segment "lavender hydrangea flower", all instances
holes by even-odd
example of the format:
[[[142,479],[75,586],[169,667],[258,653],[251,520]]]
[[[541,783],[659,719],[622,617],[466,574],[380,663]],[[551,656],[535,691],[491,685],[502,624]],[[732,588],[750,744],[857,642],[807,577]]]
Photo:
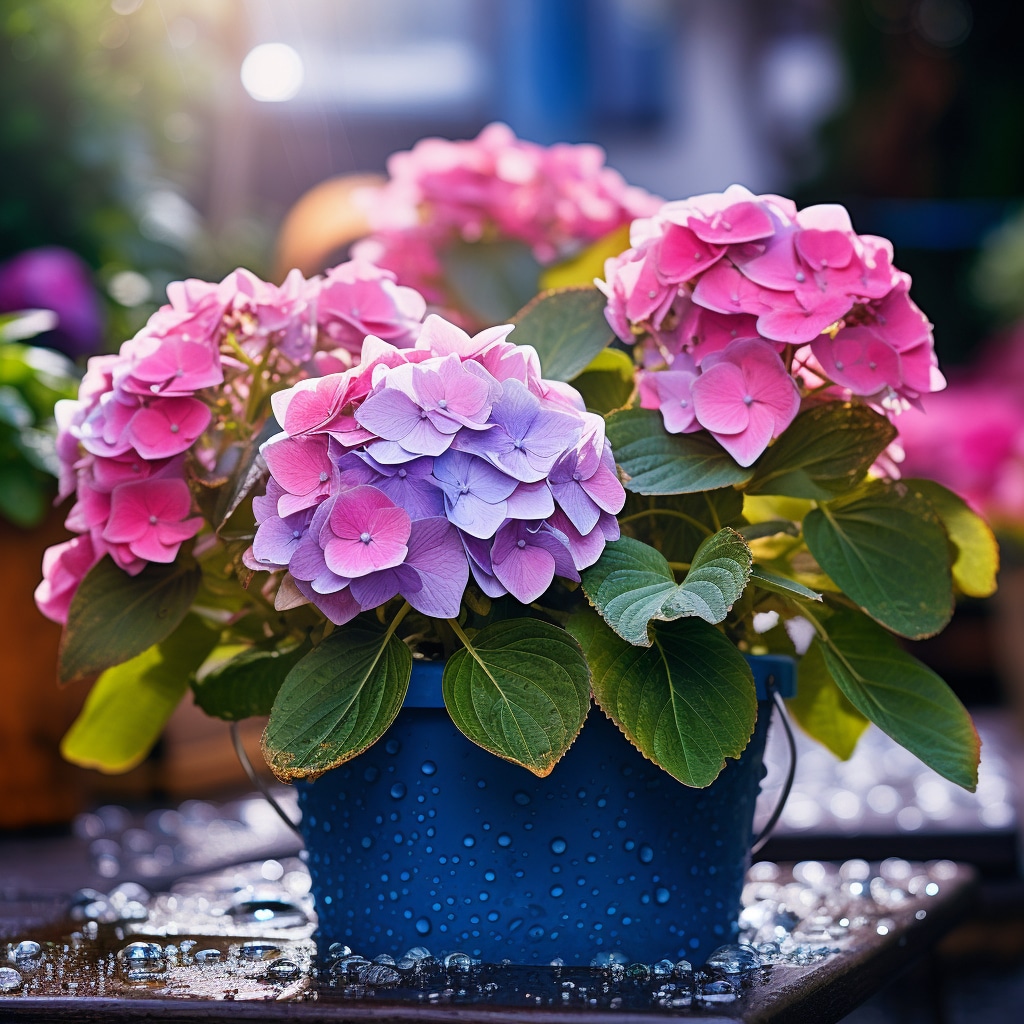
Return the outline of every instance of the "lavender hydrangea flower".
[[[288,570],[278,596],[283,603],[307,599],[337,624],[399,596],[427,616],[456,617],[470,576],[491,598],[510,594],[525,604],[537,600],[557,577],[578,582],[580,570],[596,561],[607,540],[619,536],[615,515],[626,501],[599,418],[585,411],[581,397],[569,385],[543,380],[535,352],[506,341],[511,326],[491,328],[473,337],[437,316],[430,316],[413,348],[398,349],[376,338],[365,339],[362,362],[343,373],[292,388],[275,398],[275,410],[286,429],[261,448],[271,473],[266,495],[253,501],[259,529],[245,562],[255,568]]]

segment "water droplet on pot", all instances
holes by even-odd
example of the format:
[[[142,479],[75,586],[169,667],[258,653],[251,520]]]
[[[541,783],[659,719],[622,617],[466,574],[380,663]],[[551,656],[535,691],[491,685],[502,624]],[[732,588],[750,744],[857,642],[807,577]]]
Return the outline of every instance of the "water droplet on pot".
[[[437,766],[433,761],[427,760],[421,766],[421,772],[425,775],[430,776],[435,774],[437,770]]]
[[[651,846],[645,844],[640,846],[638,853],[638,856],[641,862],[646,864],[651,862],[654,857],[654,852]]]
[[[513,798],[516,804],[523,806],[530,804],[532,798],[525,791],[519,791],[515,793]]]
[[[671,897],[670,891],[667,888],[661,887],[655,890],[655,899],[658,904],[664,904],[668,903]]]
[[[552,853],[556,854],[560,854],[564,853],[567,847],[567,843],[565,839],[560,837],[556,837],[551,841],[550,846]]]
[[[497,836],[497,843],[499,847],[505,848],[511,845],[512,839],[508,834],[502,833]]]
[[[415,922],[415,929],[417,934],[425,936],[430,934],[432,927],[431,922],[428,918],[422,917]]]
[[[476,841],[474,836],[470,835],[466,835],[463,840],[463,845],[468,848],[474,847]]]
[[[456,951],[451,953],[444,957],[443,965],[447,971],[454,972],[466,972],[470,970],[473,965],[473,959],[467,954],[460,951]]]
[[[213,948],[209,948],[197,951],[192,955],[195,961],[201,963],[212,963],[220,961],[224,955],[221,950]]]
[[[390,791],[391,797],[397,800],[404,798],[407,792],[407,789],[404,783],[400,782],[396,782],[391,786]]]

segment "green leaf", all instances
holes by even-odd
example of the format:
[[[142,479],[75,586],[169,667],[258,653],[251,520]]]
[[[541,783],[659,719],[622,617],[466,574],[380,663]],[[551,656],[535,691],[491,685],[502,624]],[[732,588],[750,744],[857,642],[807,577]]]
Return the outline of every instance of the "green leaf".
[[[598,561],[583,573],[583,586],[587,597],[617,634],[631,644],[650,646],[649,624],[654,620],[668,621],[682,617],[696,616],[712,624],[722,621],[745,588],[751,564],[750,549],[734,530],[726,528],[705,540],[698,549],[682,584],[677,585],[670,565],[656,549],[632,538],[623,537],[606,545]]]
[[[587,597],[613,629],[629,643],[649,646],[651,642],[648,629],[649,621],[658,615],[665,600],[678,589],[670,565],[657,550],[633,538],[621,537],[606,545],[598,561],[582,573],[582,585]]]
[[[604,276],[605,262],[608,258],[616,256],[630,248],[630,226],[628,223],[617,228],[571,258],[545,268],[541,277],[541,288],[546,289],[561,288],[576,285],[591,285],[595,278]]]
[[[822,594],[812,590],[798,582],[771,572],[756,564],[752,566],[750,575],[752,583],[763,589],[786,596],[795,596],[818,602],[822,602]]]
[[[467,645],[449,658],[443,676],[443,691],[446,707],[459,730],[475,743],[498,756],[526,768],[541,778],[547,776],[578,735],[590,707],[590,674],[579,646],[565,630],[540,620],[519,617],[493,623],[475,635]]]
[[[219,632],[208,627],[198,616],[188,615],[170,637],[128,661],[104,672],[93,686],[79,715],[62,741],[61,752],[66,759],[80,766],[110,773],[128,772],[145,758],[158,738],[166,722],[188,689],[190,677],[216,643]]]
[[[804,521],[804,536],[811,554],[836,585],[871,617],[894,632],[910,638],[922,638],[939,632],[951,618],[953,601],[949,546],[946,533],[931,505],[902,484],[875,480],[848,497],[824,504],[808,513]]]
[[[825,500],[847,492],[857,485],[878,456],[896,436],[897,432],[888,419],[865,406],[831,402],[803,411],[757,462],[753,478],[747,489],[749,494],[766,494]]]
[[[634,389],[634,363],[628,354],[616,348],[604,348],[571,382],[582,396],[588,410],[604,415],[625,405],[629,401]]]
[[[868,719],[853,706],[838,687],[829,672],[819,643],[813,643],[798,664],[798,682],[796,696],[786,701],[787,708],[804,731],[841,759],[846,760],[852,756],[858,741],[868,724]]]
[[[124,573],[107,555],[90,571],[79,586],[71,603],[66,626],[60,643],[58,677],[62,683],[90,677],[142,653],[174,632],[186,614],[199,587],[201,572],[190,556],[181,555],[171,564],[149,563],[136,577]]]
[[[275,650],[246,649],[192,683],[195,702],[208,715],[230,721],[236,721],[252,716],[265,716],[270,714],[274,701],[288,673],[310,650],[309,644],[301,644],[293,650],[283,654]]]
[[[488,242],[456,242],[446,247],[440,254],[445,279],[456,305],[469,313],[482,324],[505,323],[536,295],[539,289],[540,266],[526,244],[512,240]]]
[[[969,508],[966,502],[953,492],[933,481],[920,479],[908,479],[903,482],[915,492],[923,495],[937,513],[958,553],[952,567],[953,580],[962,593],[970,597],[983,598],[995,593],[1000,559],[998,543],[992,531],[984,520]]]
[[[531,345],[538,353],[544,378],[568,382],[582,372],[613,339],[613,332],[604,315],[606,299],[594,286],[585,286],[541,293],[514,317],[516,328],[513,335],[516,344]]]
[[[857,710],[939,774],[970,791],[976,789],[980,739],[965,708],[941,678],[902,649],[890,634],[859,614],[844,609],[827,620],[828,642],[816,639],[828,670],[840,689]]]
[[[627,479],[624,485],[627,490],[642,494],[682,494],[714,489],[745,483],[753,474],[753,470],[741,467],[712,439],[703,433],[685,434],[670,434],[665,431],[661,415],[657,410],[629,409],[613,413],[607,420],[607,436],[611,443],[617,463]]]
[[[696,618],[658,625],[651,648],[633,647],[621,639],[594,613],[584,609],[570,618],[567,628],[578,640],[590,663],[596,701],[635,747],[679,781],[693,787],[706,787],[718,776],[728,758],[738,758],[751,738],[757,714],[756,692],[750,668],[735,646],[719,630]]]
[[[742,537],[734,530],[725,528],[706,540],[699,548],[681,585],[663,604],[659,618],[670,619],[685,616],[695,616],[711,624],[722,622],[745,589],[750,576],[752,558],[751,551]]]
[[[409,647],[393,634],[397,619],[388,630],[367,624],[349,624],[334,631],[289,671],[274,702],[262,744],[268,766],[284,782],[300,778],[313,779],[354,757],[376,742],[397,716],[406,694],[413,664]]]

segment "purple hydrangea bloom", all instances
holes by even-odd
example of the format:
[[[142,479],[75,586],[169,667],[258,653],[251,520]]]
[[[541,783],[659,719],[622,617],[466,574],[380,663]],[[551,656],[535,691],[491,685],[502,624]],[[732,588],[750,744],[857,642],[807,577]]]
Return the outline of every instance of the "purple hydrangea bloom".
[[[427,318],[414,349],[398,349],[371,337],[363,345],[363,362],[344,373],[282,392],[274,401],[286,429],[261,448],[271,473],[266,495],[253,501],[259,528],[246,562],[255,568],[288,569],[278,597],[287,607],[305,598],[338,625],[399,596],[428,617],[456,618],[470,575],[491,598],[510,594],[523,603],[536,601],[557,577],[578,582],[580,570],[597,560],[607,540],[619,536],[615,515],[625,502],[600,417],[586,412],[581,397],[568,385],[542,379],[534,350],[508,343],[509,326],[492,328],[473,337],[435,316]]]

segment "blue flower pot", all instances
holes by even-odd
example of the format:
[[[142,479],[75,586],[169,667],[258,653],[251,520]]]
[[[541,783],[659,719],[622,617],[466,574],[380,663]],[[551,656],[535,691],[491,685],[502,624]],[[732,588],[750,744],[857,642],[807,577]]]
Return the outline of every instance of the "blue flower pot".
[[[794,668],[789,658],[751,658],[758,685],[759,709],[755,734],[740,760],[730,762],[709,789],[686,788],[642,756],[598,708],[592,708],[579,737],[549,777],[542,779],[475,746],[454,727],[441,701],[442,664],[416,662],[405,706],[382,740],[353,760],[298,789],[322,945],[341,941],[369,959],[384,952],[397,958],[412,946],[427,946],[435,955],[458,950],[489,962],[588,964],[600,952],[620,951],[633,961],[686,958],[701,964],[716,946],[736,940],[741,890],[750,855],[754,806],[764,772],[762,759],[771,706],[770,688],[791,686]]]

